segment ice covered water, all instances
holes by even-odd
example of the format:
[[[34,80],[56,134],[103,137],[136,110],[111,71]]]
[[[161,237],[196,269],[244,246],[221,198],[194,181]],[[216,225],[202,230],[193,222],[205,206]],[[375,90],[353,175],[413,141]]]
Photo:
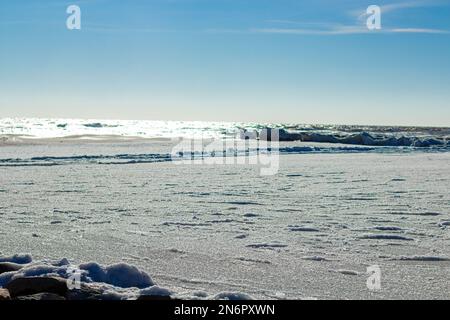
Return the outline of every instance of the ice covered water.
[[[450,136],[450,128],[416,127],[360,126],[326,125],[280,124],[272,123],[246,123],[186,121],[156,121],[134,120],[92,120],[70,119],[40,119],[16,118],[12,119],[4,118],[0,120],[0,136],[6,137],[11,136],[37,139],[42,138],[89,137],[93,138],[103,136],[111,139],[123,137],[158,138],[224,138],[237,136],[242,129],[250,131],[257,131],[267,127],[276,128],[295,134],[303,134],[302,141],[335,143],[336,142],[358,144],[360,140],[368,135],[385,138],[385,144],[379,144],[395,146],[395,142],[389,139],[396,138],[397,143],[403,146],[414,145],[414,139],[433,139],[445,143]],[[406,139],[400,144],[399,138]]]
[[[121,262],[145,271],[156,284],[180,296],[192,297],[194,292],[208,298],[222,292],[244,293],[256,298],[449,298],[450,240],[449,236],[450,206],[450,153],[444,148],[420,148],[397,146],[366,146],[337,143],[296,141],[280,142],[280,168],[275,176],[261,176],[257,167],[249,165],[174,165],[169,156],[174,145],[171,139],[151,139],[203,132],[221,137],[235,132],[241,125],[233,124],[196,123],[196,127],[183,123],[169,124],[170,130],[155,134],[143,124],[125,126],[122,121],[50,120],[24,120],[2,120],[2,136],[8,137],[28,134],[34,138],[3,144],[0,148],[0,258],[21,253],[31,254],[36,262],[49,268],[48,260],[57,261],[64,257],[77,266],[90,261],[106,267]],[[289,132],[310,132],[339,135],[367,132],[378,134],[442,138],[447,134],[446,128],[370,128],[284,125]],[[367,269],[377,265],[381,273],[381,289],[373,291],[367,287]],[[135,136],[139,130],[147,133],[146,139],[121,140],[119,134]],[[266,125],[246,124],[245,129],[260,129]],[[67,271],[61,266],[52,266],[50,270]],[[90,139],[77,139],[81,135]]]

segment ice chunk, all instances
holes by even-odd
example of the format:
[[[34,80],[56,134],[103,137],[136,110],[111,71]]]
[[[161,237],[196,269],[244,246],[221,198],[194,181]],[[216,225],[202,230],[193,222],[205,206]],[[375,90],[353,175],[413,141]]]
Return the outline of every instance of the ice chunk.
[[[0,262],[10,262],[20,264],[27,264],[32,262],[32,258],[31,255],[27,254],[18,254],[8,257],[0,257]]]
[[[223,292],[218,294],[213,297],[213,300],[228,300],[232,301],[239,300],[253,300],[255,299],[246,294],[237,292]]]
[[[87,276],[94,282],[104,282],[118,287],[125,288],[135,287],[138,288],[146,288],[155,285],[148,274],[131,265],[124,263],[116,264],[104,267],[94,262],[79,265],[79,269],[87,271]]]

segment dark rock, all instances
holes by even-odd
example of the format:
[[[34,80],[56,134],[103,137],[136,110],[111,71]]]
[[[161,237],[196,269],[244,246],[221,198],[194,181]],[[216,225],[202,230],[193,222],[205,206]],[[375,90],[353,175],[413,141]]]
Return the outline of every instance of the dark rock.
[[[146,295],[142,295],[137,298],[138,301],[169,301],[173,299],[169,296],[158,296]]]
[[[10,293],[11,297],[15,298],[19,296],[32,295],[40,293],[51,293],[56,294],[61,296],[65,296],[68,290],[67,284],[66,280],[61,278],[55,277],[20,277],[22,278],[17,278],[9,282],[6,286]]]
[[[81,283],[80,289],[76,289],[70,290],[68,291],[66,296],[68,300],[103,300],[102,295],[103,291],[101,289],[93,287],[87,284],[83,283]]]
[[[66,298],[62,296],[52,293],[41,293],[37,294],[24,296],[20,296],[14,299],[14,300],[31,301],[35,300],[36,301],[61,301],[66,300]]]
[[[8,289],[4,289],[0,288],[0,301],[12,300],[11,299]]]
[[[289,132],[284,129],[282,129],[264,128],[266,129],[262,129],[259,133],[259,139],[265,141],[272,141],[287,142],[298,141],[302,139],[301,135],[302,134]]]
[[[0,262],[0,274],[13,271],[17,271],[21,269],[24,266],[19,264],[8,262]]]

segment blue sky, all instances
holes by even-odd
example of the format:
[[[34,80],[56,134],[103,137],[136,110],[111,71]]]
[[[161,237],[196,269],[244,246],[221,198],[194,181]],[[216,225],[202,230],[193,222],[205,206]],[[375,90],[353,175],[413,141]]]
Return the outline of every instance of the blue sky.
[[[313,0],[88,0],[81,1],[48,0],[1,0],[0,5],[0,117],[52,117],[118,119],[191,120],[406,125],[450,126],[450,1],[416,0],[395,1]],[[366,27],[366,7],[374,4],[382,7],[382,30],[370,32]],[[69,31],[66,27],[66,7],[71,4],[79,5],[82,12],[82,29]]]

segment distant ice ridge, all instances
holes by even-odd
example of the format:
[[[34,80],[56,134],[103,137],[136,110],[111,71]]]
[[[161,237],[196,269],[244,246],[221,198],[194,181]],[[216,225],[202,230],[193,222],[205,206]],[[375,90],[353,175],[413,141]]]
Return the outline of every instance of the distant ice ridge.
[[[195,139],[236,137],[243,130],[250,132],[259,132],[265,128],[275,128],[281,130],[280,137],[282,141],[297,141],[327,143],[336,143],[356,145],[379,146],[436,147],[447,146],[447,142],[450,138],[450,127],[415,127],[381,126],[322,125],[286,124],[273,124],[230,122],[175,121],[120,120],[50,119],[24,118],[2,118],[0,122],[0,136],[18,136],[32,139],[45,138],[84,137],[107,136],[111,139],[116,137],[163,138],[191,138]]]
[[[448,143],[450,136],[443,135],[429,136],[406,136],[401,134],[371,133],[365,131],[356,133],[340,132],[329,133],[323,132],[293,131],[288,131],[284,129],[278,129],[278,133],[279,141],[288,142],[298,141],[307,142],[326,143],[371,146],[411,147],[421,148],[438,147],[446,147],[450,146]],[[269,136],[273,129],[269,128],[249,135],[256,139],[264,139]],[[246,132],[243,137],[248,137]]]
[[[159,298],[164,297],[180,299],[200,299],[223,300],[251,300],[252,296],[237,292],[226,292],[210,295],[205,292],[182,293],[178,294],[168,289],[158,286],[146,272],[140,270],[136,267],[125,263],[120,263],[108,266],[103,266],[94,262],[77,265],[72,264],[65,258],[59,261],[44,260],[34,262],[30,254],[20,254],[8,257],[0,257],[0,266],[14,271],[2,272],[2,268],[0,268],[0,288],[6,288],[13,280],[24,278],[45,278],[52,277],[57,279],[68,280],[73,287],[69,288],[66,298],[76,300],[88,298],[102,300],[134,300],[147,297]],[[75,281],[79,281],[78,289]]]

